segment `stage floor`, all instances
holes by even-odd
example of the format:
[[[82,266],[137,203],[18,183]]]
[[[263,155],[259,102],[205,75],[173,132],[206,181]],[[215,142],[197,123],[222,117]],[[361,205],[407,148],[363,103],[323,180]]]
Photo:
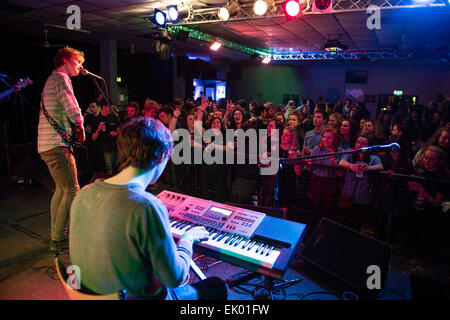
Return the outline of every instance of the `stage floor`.
[[[20,189],[3,193],[0,202],[0,300],[64,300],[68,298],[57,278],[51,252],[49,250],[48,243],[50,236],[50,215],[49,210],[50,194],[46,188],[37,188],[31,192]],[[449,281],[449,267],[437,265],[414,259],[396,251],[394,246],[392,250],[388,273],[384,288],[376,300],[408,300],[422,298],[434,299],[433,294],[440,293],[443,299],[440,289],[444,283]],[[278,300],[338,300],[342,298],[334,284],[330,284],[327,277],[318,276],[316,272],[310,273],[311,266],[305,267],[299,256],[286,272],[282,280],[291,280],[298,279],[299,281],[289,286],[273,292],[272,298]],[[216,276],[229,281],[247,275],[249,271],[209,257],[199,256],[195,254],[195,261],[207,276]],[[262,292],[261,288],[265,282],[262,275],[229,290],[229,300],[254,300]],[[69,262],[68,252],[63,252],[61,256],[65,263]],[[197,281],[196,275],[191,272],[191,281]]]

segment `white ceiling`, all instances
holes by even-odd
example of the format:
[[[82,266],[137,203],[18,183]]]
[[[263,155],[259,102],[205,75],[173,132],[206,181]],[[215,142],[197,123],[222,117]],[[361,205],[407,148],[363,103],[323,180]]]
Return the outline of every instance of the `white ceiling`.
[[[188,27],[255,49],[294,51],[318,51],[327,39],[338,39],[347,46],[349,51],[392,51],[399,50],[419,53],[435,51],[440,48],[449,48],[450,32],[449,6],[441,7],[404,8],[399,7],[383,8],[381,12],[381,30],[369,30],[366,26],[367,14],[365,10],[351,10],[317,14],[304,14],[301,18],[294,21],[288,21],[283,17],[278,17],[253,20],[195,24]],[[48,29],[48,40],[50,44],[67,40],[97,42],[102,39],[117,39],[120,47],[129,48],[133,43],[137,51],[153,51],[154,43],[148,36],[152,30],[152,25],[145,20],[154,8],[174,4],[180,4],[182,0],[160,1],[129,0],[64,1],[47,0],[13,0],[0,2],[0,25],[1,29],[13,28],[19,32],[37,36],[36,41],[45,39],[43,29]],[[65,26],[68,15],[66,11],[67,7],[74,4],[81,8],[81,28],[91,33],[64,30],[49,25]],[[172,41],[173,51],[183,54],[195,52],[204,53],[209,51],[207,43],[189,38],[186,42]],[[247,58],[249,54],[230,49],[226,49],[217,54],[234,60]],[[223,4],[226,0],[196,0],[192,5],[206,8]],[[15,5],[23,7],[11,7]]]

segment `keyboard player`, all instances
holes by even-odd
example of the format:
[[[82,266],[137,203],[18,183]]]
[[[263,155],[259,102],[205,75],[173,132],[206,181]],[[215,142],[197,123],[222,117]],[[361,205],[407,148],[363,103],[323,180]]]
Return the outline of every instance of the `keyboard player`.
[[[99,294],[106,294],[125,289],[129,298],[171,299],[209,299],[224,300],[227,296],[226,284],[220,278],[210,278],[191,285],[180,286],[187,278],[193,251],[193,242],[207,240],[209,234],[204,227],[193,227],[183,234],[176,245],[173,239],[169,223],[167,210],[163,203],[144,189],[150,184],[154,184],[163,172],[173,149],[173,144],[170,132],[162,123],[152,118],[135,118],[120,129],[117,145],[122,163],[122,169],[120,173],[104,181],[98,180],[82,189],[73,201],[71,213],[69,246],[71,263],[80,267],[82,285]]]

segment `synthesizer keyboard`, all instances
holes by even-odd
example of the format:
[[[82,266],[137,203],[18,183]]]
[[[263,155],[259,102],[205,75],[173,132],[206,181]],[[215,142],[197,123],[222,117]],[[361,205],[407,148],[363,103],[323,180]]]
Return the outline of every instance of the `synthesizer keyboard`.
[[[269,216],[263,213],[202,199],[164,190],[156,196],[167,206],[172,235],[175,239],[179,239],[188,229],[197,226],[204,226],[210,235],[208,240],[194,244],[194,250],[209,256],[276,278],[281,278],[295,256],[306,232],[306,225]]]

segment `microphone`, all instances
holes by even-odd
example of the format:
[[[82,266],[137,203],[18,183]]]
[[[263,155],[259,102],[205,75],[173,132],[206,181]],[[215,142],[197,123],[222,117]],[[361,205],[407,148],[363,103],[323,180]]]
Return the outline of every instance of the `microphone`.
[[[400,149],[400,145],[399,144],[394,142],[394,143],[389,144],[385,145],[377,145],[365,147],[358,149],[362,152],[382,152],[388,150],[393,153],[397,153]]]
[[[90,76],[98,79],[102,79],[103,81],[103,78],[86,70],[87,69],[83,69],[79,72],[83,75],[86,76]]]

